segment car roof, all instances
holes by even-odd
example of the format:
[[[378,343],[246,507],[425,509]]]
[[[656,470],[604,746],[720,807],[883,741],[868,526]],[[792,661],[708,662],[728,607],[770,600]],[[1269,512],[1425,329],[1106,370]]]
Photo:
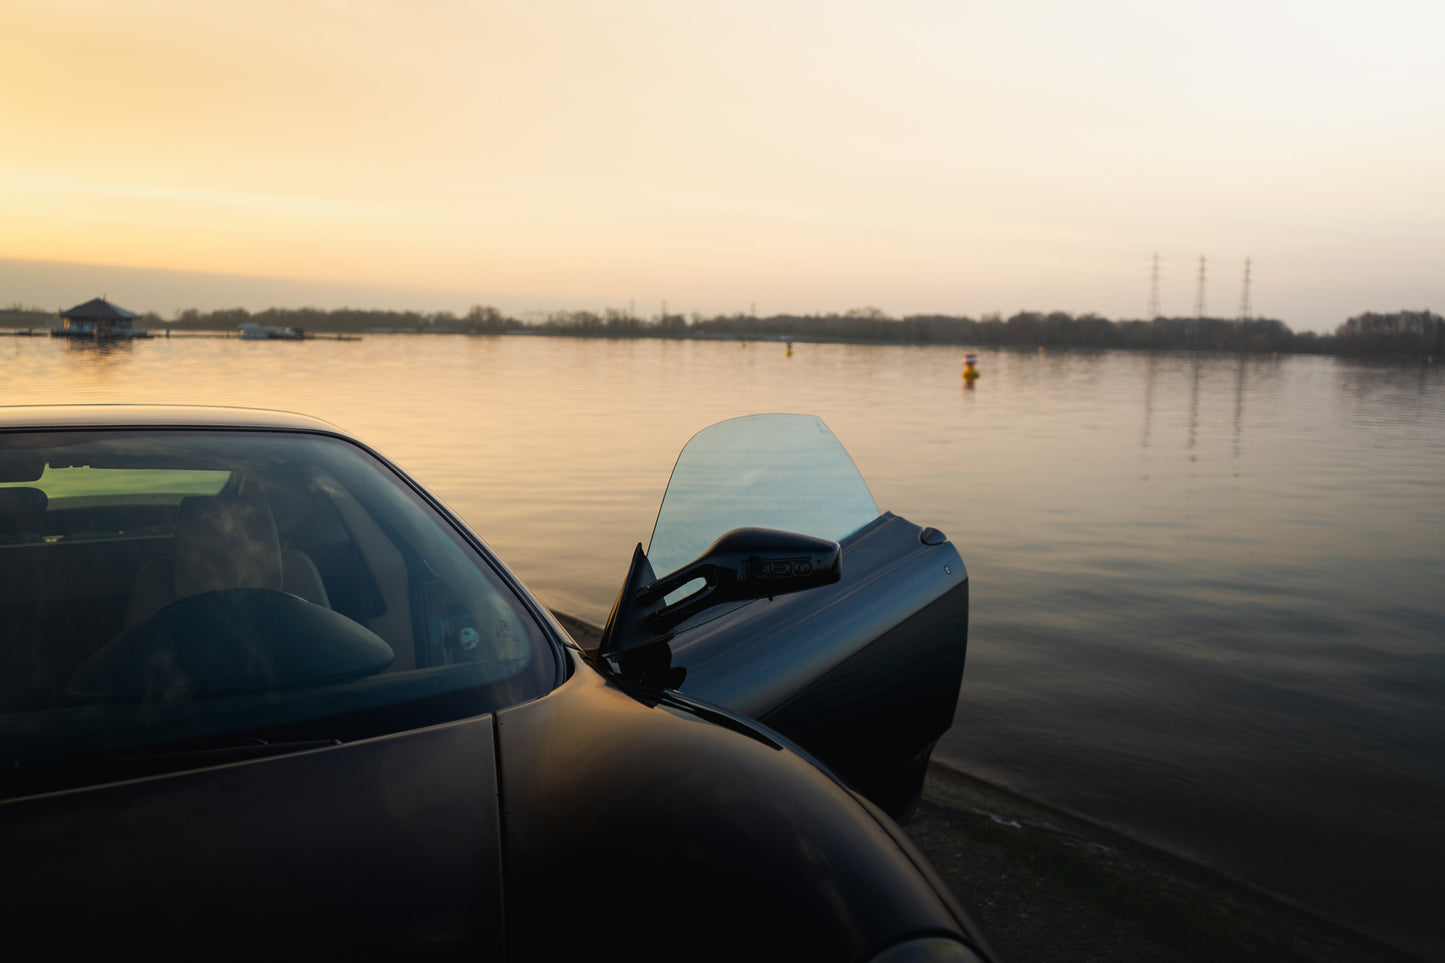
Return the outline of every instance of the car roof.
[[[244,428],[321,432],[346,435],[340,428],[323,420],[291,412],[263,409],[215,406],[103,404],[95,405],[0,406],[0,429],[161,427]]]

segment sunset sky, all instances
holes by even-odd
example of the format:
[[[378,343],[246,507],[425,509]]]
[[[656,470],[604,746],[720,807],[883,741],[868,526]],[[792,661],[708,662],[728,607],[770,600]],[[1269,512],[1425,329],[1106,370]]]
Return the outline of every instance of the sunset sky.
[[[1162,313],[1193,314],[1200,255],[1207,256],[1207,313],[1228,318],[1239,311],[1244,261],[1251,258],[1253,314],[1280,318],[1297,330],[1328,330],[1361,311],[1445,306],[1445,13],[1440,1],[1175,3],[1152,0],[861,3],[850,0],[610,0],[606,2],[414,0],[0,0],[0,303],[62,308],[101,294],[135,311],[308,305],[462,310],[490,303],[507,312],[635,306],[638,313],[826,312],[873,304],[894,315],[1061,309],[1130,319],[1147,313],[1152,255],[1159,253]]]

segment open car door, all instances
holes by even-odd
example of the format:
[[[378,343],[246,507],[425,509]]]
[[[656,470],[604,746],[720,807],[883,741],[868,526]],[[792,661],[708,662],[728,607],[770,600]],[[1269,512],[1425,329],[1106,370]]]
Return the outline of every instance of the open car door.
[[[895,817],[906,813],[917,800],[931,749],[953,720],[964,667],[968,606],[967,573],[958,552],[942,533],[879,510],[848,453],[820,418],[806,415],[768,414],[732,419],[699,432],[684,449],[675,465],[646,555],[639,551],[603,638],[601,654],[657,683],[761,721],[808,750]],[[650,593],[668,606],[643,619],[633,606]]]

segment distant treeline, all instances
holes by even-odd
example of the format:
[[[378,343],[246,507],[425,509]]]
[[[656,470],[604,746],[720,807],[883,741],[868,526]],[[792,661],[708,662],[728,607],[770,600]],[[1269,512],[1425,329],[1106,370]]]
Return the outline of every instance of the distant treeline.
[[[914,315],[894,320],[877,311],[853,311],[843,316],[750,318],[718,318],[695,323],[693,327],[712,334],[729,335],[755,330],[766,336],[795,335],[801,340],[885,341],[917,344],[1067,346],[1273,352],[1320,350],[1316,334],[1298,336],[1278,320],[1227,321],[1222,319],[1160,318],[1150,321],[1112,321],[1094,314],[1076,316],[1063,312],[1021,312],[1005,319],[995,314],[978,319],[940,315]]]
[[[38,308],[13,305],[7,308],[0,308],[0,328],[28,330],[47,330],[56,323],[56,315]]]
[[[136,324],[153,329],[235,331],[247,322],[300,329],[310,333],[347,333],[386,332],[494,334],[522,326],[520,322],[506,318],[495,307],[474,305],[465,315],[458,316],[450,312],[425,313],[413,311],[366,310],[343,308],[328,311],[314,308],[287,309],[273,308],[254,313],[238,308],[204,312],[191,308],[181,311],[173,321],[165,321],[153,314],[144,315]]]
[[[1445,319],[1428,311],[1402,311],[1390,314],[1366,313],[1350,319],[1338,328],[1332,337],[1332,349],[1335,353],[1358,355],[1413,355],[1435,357],[1445,356]]]
[[[633,318],[620,311],[555,313],[535,327],[541,331],[580,336],[625,337],[760,338],[785,340],[967,345],[1061,346],[1256,352],[1336,353],[1358,355],[1445,355],[1445,319],[1426,311],[1404,311],[1391,314],[1368,313],[1348,320],[1332,334],[1297,333],[1276,319],[1165,318],[1113,321],[1094,314],[1072,315],[1065,312],[1020,312],[1006,319],[996,314],[977,319],[944,315],[916,315],[894,318],[875,308],[860,308],[842,314],[692,317],[690,322],[677,314],[649,320]]]
[[[397,332],[487,334],[514,332],[590,337],[754,339],[903,344],[1058,346],[1246,352],[1284,352],[1392,356],[1445,356],[1445,319],[1428,311],[1372,312],[1353,317],[1330,334],[1291,331],[1282,321],[1271,319],[1163,318],[1115,321],[1093,314],[1024,311],[1005,319],[996,313],[976,319],[944,315],[913,315],[895,319],[876,307],[858,308],[840,314],[752,316],[740,314],[710,317],[673,314],[644,319],[618,309],[556,312],[526,321],[506,316],[492,306],[474,306],[464,314],[349,309],[271,309],[254,313],[241,308],[204,312],[191,307],[168,321],[153,313],[142,315],[136,325],[153,329],[235,331],[246,322],[302,329],[309,333]],[[17,306],[0,310],[0,328],[44,328],[55,322],[53,314]]]

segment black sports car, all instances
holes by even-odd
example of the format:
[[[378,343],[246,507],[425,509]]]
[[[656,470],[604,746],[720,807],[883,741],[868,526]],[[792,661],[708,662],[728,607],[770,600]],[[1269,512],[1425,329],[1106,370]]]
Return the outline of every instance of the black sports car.
[[[0,864],[0,927],[15,958],[561,959],[578,957],[977,960],[989,956],[973,926],[889,817],[913,804],[932,744],[952,720],[964,658],[968,584],[959,554],[939,533],[878,512],[850,459],[818,418],[774,415],[734,420],[700,433],[679,459],[647,554],[639,547],[599,646],[583,650],[472,533],[402,472],[331,425],[295,415],[247,410],[113,407],[0,409]]]

